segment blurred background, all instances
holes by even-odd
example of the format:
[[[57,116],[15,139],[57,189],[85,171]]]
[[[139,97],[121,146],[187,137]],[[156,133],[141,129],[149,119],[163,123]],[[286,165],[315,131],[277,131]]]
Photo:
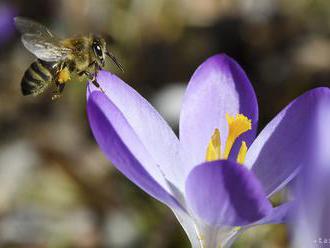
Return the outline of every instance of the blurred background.
[[[118,172],[105,158],[97,146],[91,134],[85,112],[85,97],[86,83],[74,80],[67,86],[61,99],[52,102],[49,93],[39,97],[22,97],[20,89],[20,82],[24,72],[35,58],[22,46],[13,24],[13,17],[18,15],[32,18],[48,26],[55,33],[63,37],[92,32],[104,34],[111,40],[111,48],[124,66],[126,72],[122,73],[109,62],[106,68],[117,74],[149,100],[163,115],[177,132],[181,99],[186,85],[197,66],[207,58],[217,53],[226,53],[236,59],[245,70],[254,86],[259,101],[260,115],[259,130],[282,108],[293,99],[305,91],[318,86],[330,86],[330,1],[322,0],[152,0],[56,0],[2,1],[0,6],[0,247],[112,247],[116,248],[137,247],[189,247],[189,243],[179,224],[169,209],[144,193]],[[289,247],[290,235],[284,225],[258,227],[245,233],[235,242],[234,247]],[[275,205],[283,199],[281,194],[273,199]]]

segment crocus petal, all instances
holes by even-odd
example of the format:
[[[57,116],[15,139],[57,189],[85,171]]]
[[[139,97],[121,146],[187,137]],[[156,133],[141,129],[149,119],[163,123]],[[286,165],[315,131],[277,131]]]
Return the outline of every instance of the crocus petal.
[[[176,217],[179,222],[187,235],[191,244],[192,248],[200,248],[200,241],[198,235],[196,231],[196,223],[195,223],[193,218],[186,212],[182,211],[178,209],[173,209],[172,207],[172,210]]]
[[[196,222],[196,220],[185,212],[175,209],[173,211],[178,220],[184,229],[186,233],[189,238],[192,248],[211,247],[230,247],[231,242],[239,232],[240,230],[236,228],[231,227],[219,226],[212,226],[202,223]]]
[[[302,175],[299,179],[297,185],[297,192],[295,192],[295,196],[298,200],[296,211],[291,224],[291,228],[294,235],[293,241],[294,245],[293,247],[311,247],[306,244],[315,244],[315,247],[323,247],[322,242],[329,239],[330,227],[329,217],[330,201],[329,189],[330,185],[330,161],[328,161],[327,168],[321,168],[326,165],[314,164],[310,164],[311,168],[303,171]],[[309,173],[314,167],[318,167],[315,172]],[[307,171],[309,175],[306,175]]]
[[[223,145],[226,139],[228,128],[226,118],[226,113],[234,115],[240,112],[252,120],[253,129],[244,134],[237,140],[236,145],[240,145],[242,139],[246,141],[249,146],[255,136],[255,132],[257,127],[258,113],[258,108],[255,93],[249,80],[240,66],[231,58],[221,53],[210,58],[200,65],[193,75],[190,81],[184,97],[180,120],[180,140],[184,149],[188,153],[187,158],[191,159],[190,165],[196,165],[202,163],[205,159],[205,152],[209,141],[216,127],[220,130],[221,138]],[[233,151],[238,150],[235,146]]]
[[[193,214],[206,223],[213,226],[225,225],[232,226],[239,226],[251,223],[263,218],[269,214],[272,208],[264,193],[260,184],[253,174],[243,166],[229,160],[221,160],[206,163],[199,165],[192,170],[187,179],[186,186],[186,194],[187,204],[192,210]]]
[[[15,32],[15,27],[13,22],[13,18],[17,15],[17,10],[13,5],[8,2],[0,4],[0,45],[2,45],[6,42],[7,42],[10,37],[12,37]]]
[[[236,230],[237,231],[233,233],[233,235],[229,237],[226,241],[225,245],[221,247],[227,247],[229,248],[238,237],[243,233],[253,227],[254,227],[258,225],[269,224],[279,224],[286,223],[291,216],[291,213],[294,207],[295,206],[293,202],[286,202],[288,203],[284,203],[277,207],[273,208],[273,209],[270,214],[258,221],[248,225],[242,226],[241,228]]]
[[[326,98],[324,96],[319,104],[324,106],[318,108],[319,111],[316,126],[316,130],[318,133],[317,149],[315,149],[315,156],[311,161],[307,161],[306,165],[302,168],[302,172],[296,180],[294,196],[297,200],[298,203],[292,223],[293,241],[293,247],[310,247],[312,243],[316,247],[327,247],[329,244],[330,224],[329,220],[330,198],[329,192],[330,184],[330,134],[329,130],[330,124],[330,113],[329,109],[330,101],[330,97]]]
[[[288,203],[284,203],[277,207],[273,208],[273,209],[269,215],[258,221],[251,225],[273,224],[277,224],[286,223],[288,220],[293,209],[295,205],[295,203],[293,202],[286,202]]]
[[[170,187],[146,149],[137,136],[134,131],[118,108],[103,94],[99,92],[94,92],[89,97],[87,105],[87,111],[91,129],[98,144],[109,160],[111,160],[116,167],[133,182],[152,196],[171,207],[181,208],[176,200],[170,193]],[[134,151],[129,149],[134,146]]]
[[[322,104],[325,98],[329,99],[330,95],[330,90],[327,88],[320,88],[309,91],[293,101],[272,120],[263,130],[258,136],[249,149],[246,158],[246,165],[253,170],[263,186],[267,195],[269,196],[281,189],[285,185],[296,175],[300,168],[305,162],[310,161],[317,148],[317,135],[318,131],[316,125],[319,121],[319,113],[322,108],[330,110],[330,104]]]
[[[179,143],[178,139],[170,127],[153,107],[140,95],[132,88],[115,75],[105,71],[99,71],[97,78],[98,83],[100,84],[106,95],[122,114],[134,131],[143,145],[146,149],[166,178],[175,187],[181,191],[184,191],[184,180],[179,152]],[[99,91],[95,86],[90,83],[87,92],[87,98],[92,91]],[[128,147],[132,151],[140,148],[134,147]]]

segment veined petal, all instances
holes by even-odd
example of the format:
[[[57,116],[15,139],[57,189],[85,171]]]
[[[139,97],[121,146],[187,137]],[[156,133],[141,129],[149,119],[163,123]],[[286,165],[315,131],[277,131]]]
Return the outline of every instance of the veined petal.
[[[221,139],[221,143],[225,145],[228,130],[226,114],[233,116],[239,113],[243,114],[252,120],[252,129],[237,139],[232,152],[237,154],[243,139],[249,146],[254,138],[257,126],[258,116],[258,109],[256,97],[251,83],[242,69],[233,59],[223,54],[219,54],[209,58],[197,68],[190,81],[184,97],[180,118],[180,140],[190,162],[191,166],[204,162],[206,149],[212,134],[217,127],[220,131]],[[235,155],[233,161],[237,160]]]
[[[330,98],[330,90],[327,88],[317,88],[306,93],[296,99],[292,102],[273,119],[263,130],[258,136],[249,149],[247,153],[245,163],[247,167],[251,168],[262,184],[267,195],[270,196],[279,190],[291,180],[298,172],[302,165],[314,157],[319,144],[318,135],[318,127],[320,108],[330,110],[330,101],[323,101]]]
[[[177,208],[181,208],[179,204],[172,194],[170,186],[162,174],[157,165],[143,145],[134,131],[118,108],[101,92],[92,92],[88,99],[87,108],[88,117],[91,129],[98,144],[108,159],[112,161],[115,166],[134,183],[155,198],[172,207]]]
[[[98,83],[100,84],[106,95],[122,114],[136,134],[139,139],[154,161],[158,165],[162,172],[174,187],[183,193],[184,187],[184,173],[179,151],[179,143],[178,139],[172,130],[166,122],[154,108],[150,105],[151,104],[132,88],[115,75],[105,71],[99,71],[97,78]],[[95,86],[90,83],[87,92],[87,98],[92,91],[99,91]],[[139,149],[135,147],[129,147],[130,150]]]
[[[229,160],[220,160],[201,164],[194,168],[190,173],[187,179],[186,186],[186,193],[187,205],[198,219],[212,226],[218,226],[222,225],[233,226],[242,226],[259,220],[270,214],[272,208],[264,193],[260,184],[252,172],[251,172],[243,166]]]

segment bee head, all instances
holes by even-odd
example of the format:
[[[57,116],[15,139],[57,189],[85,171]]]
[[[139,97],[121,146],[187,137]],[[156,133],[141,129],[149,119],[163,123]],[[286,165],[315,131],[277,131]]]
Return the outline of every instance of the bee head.
[[[104,67],[105,63],[105,58],[107,49],[106,48],[106,43],[104,39],[103,38],[95,37],[93,39],[92,45],[92,49],[95,56],[97,62],[100,67]]]
[[[120,63],[116,58],[107,48],[106,42],[105,39],[95,36],[93,38],[92,49],[95,56],[97,62],[99,66],[103,68],[105,64],[105,56],[109,56],[118,68],[123,72],[124,72],[123,66]]]

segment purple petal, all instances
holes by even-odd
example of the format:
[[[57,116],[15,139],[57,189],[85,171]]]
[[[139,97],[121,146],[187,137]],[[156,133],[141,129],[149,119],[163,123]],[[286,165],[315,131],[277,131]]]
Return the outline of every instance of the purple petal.
[[[169,126],[154,108],[140,95],[132,88],[115,75],[105,71],[100,71],[98,74],[97,80],[105,92],[107,96],[116,107],[120,111],[136,134],[138,138],[160,169],[161,169],[167,180],[182,192],[184,191],[184,173],[179,151],[179,140]],[[89,83],[87,98],[91,92],[99,90],[94,86]],[[128,147],[131,151],[139,149],[136,147]]]
[[[298,200],[296,211],[293,220],[292,230],[294,234],[296,246],[294,247],[301,247],[302,242],[313,243],[316,239],[319,243],[319,239],[329,239],[330,229],[329,215],[330,203],[329,186],[330,188],[330,161],[328,161],[327,168],[321,168],[325,165],[316,164],[309,164],[310,168],[308,170],[304,170],[298,181],[298,190],[295,195]],[[310,172],[315,168],[316,172]],[[329,134],[325,135],[329,137]],[[329,153],[329,146],[328,151]]]
[[[180,120],[180,139],[190,161],[192,166],[202,163],[205,159],[205,152],[209,141],[216,127],[220,130],[222,143],[224,144],[227,136],[227,122],[225,117],[226,113],[233,115],[241,113],[252,119],[253,130],[247,132],[236,142],[236,146],[233,151],[237,151],[237,146],[241,144],[242,139],[249,144],[253,141],[257,127],[258,115],[258,109],[256,97],[254,91],[250,82],[243,70],[233,59],[223,54],[219,54],[207,59],[204,63],[200,65],[193,75],[190,81],[184,97]]]
[[[272,208],[264,193],[260,184],[253,174],[243,166],[229,160],[221,160],[202,164],[194,168],[188,176],[186,184],[186,193],[187,205],[192,208],[193,213],[203,221],[210,225],[224,225],[239,226],[251,223],[261,219],[269,214]]]
[[[187,212],[181,211],[177,209],[172,209],[172,210],[176,217],[179,222],[184,230],[189,239],[190,243],[192,247],[199,247],[200,241],[197,234],[196,229],[196,224],[194,220]]]
[[[297,174],[303,164],[311,160],[318,148],[318,142],[317,138],[318,130],[317,126],[320,108],[330,110],[330,90],[327,88],[319,88],[310,91],[299,97],[292,102],[271,121],[258,136],[249,149],[246,158],[246,165],[253,170],[263,186],[267,195],[269,196],[281,189],[285,185]]]
[[[292,211],[295,205],[295,203],[293,202],[286,202],[288,203],[284,203],[277,207],[273,208],[273,209],[270,214],[265,217],[262,219],[252,224],[252,225],[271,224],[277,224],[286,223],[290,217]]]
[[[90,125],[95,138],[102,151],[103,151],[108,159],[112,161],[117,168],[134,183],[155,198],[172,207],[179,207],[178,203],[170,193],[170,189],[166,180],[144,146],[140,141],[134,131],[118,108],[103,94],[99,92],[94,92],[89,97],[87,105],[87,111]],[[129,149],[134,146],[134,150]]]
[[[330,124],[330,113],[329,109],[330,101],[330,97],[322,97],[320,100],[317,114],[315,128],[317,140],[316,148],[314,150],[315,153],[311,160],[306,162],[299,177],[296,181],[295,195],[294,195],[298,202],[293,223],[292,230],[294,233],[294,238],[296,247],[303,247],[302,244],[315,244],[315,247],[322,246],[323,239],[329,239],[330,229],[329,215],[330,203],[330,196],[329,192],[330,184],[330,134],[329,130]],[[324,248],[328,245],[324,244]]]
[[[16,15],[17,11],[13,6],[7,3],[8,4],[0,4],[0,44],[2,44],[8,41],[9,38],[11,38],[15,31],[15,27],[13,19]]]
[[[243,233],[249,229],[256,226],[256,225],[271,224],[278,224],[287,223],[289,218],[291,218],[291,214],[294,208],[295,207],[294,202],[287,202],[277,207],[273,208],[271,212],[265,217],[258,221],[248,225],[244,226],[237,231],[227,242],[229,242],[225,244],[229,246],[227,247],[231,247],[231,244],[237,239],[239,235]]]

